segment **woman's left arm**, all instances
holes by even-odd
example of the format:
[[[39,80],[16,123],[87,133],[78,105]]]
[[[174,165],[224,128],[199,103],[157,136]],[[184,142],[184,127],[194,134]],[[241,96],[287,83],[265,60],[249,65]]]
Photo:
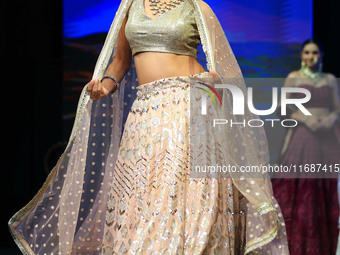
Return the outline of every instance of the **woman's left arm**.
[[[332,89],[332,92],[331,97],[333,107],[331,112],[327,115],[321,118],[321,125],[323,130],[328,130],[333,127],[335,123],[339,120],[340,112],[340,106],[339,89],[337,81],[334,75],[330,74],[325,74],[327,75],[327,79],[329,82]]]
[[[332,93],[333,111],[328,115],[331,117],[335,119],[335,120],[339,120],[340,110],[340,103],[339,86],[337,80],[335,76],[331,74],[328,74],[328,79],[330,80],[332,87]]]

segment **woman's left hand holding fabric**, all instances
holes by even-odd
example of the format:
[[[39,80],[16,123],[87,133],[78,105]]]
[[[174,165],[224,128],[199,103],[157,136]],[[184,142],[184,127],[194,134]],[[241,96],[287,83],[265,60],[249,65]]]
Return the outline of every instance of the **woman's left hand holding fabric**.
[[[105,97],[116,89],[116,84],[112,81],[109,79],[105,79],[101,82],[100,83],[99,79],[94,79],[90,81],[87,87],[87,91],[88,91],[92,100],[98,100]]]

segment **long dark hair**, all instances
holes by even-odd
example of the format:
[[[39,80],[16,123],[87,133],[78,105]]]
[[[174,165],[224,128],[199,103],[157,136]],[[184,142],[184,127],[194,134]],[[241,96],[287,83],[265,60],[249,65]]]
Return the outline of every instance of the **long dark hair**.
[[[304,47],[308,44],[311,44],[312,43],[317,45],[319,49],[320,53],[323,53],[323,47],[320,41],[319,41],[315,39],[311,39],[311,38],[306,40],[302,43],[301,47],[301,51],[303,51]]]

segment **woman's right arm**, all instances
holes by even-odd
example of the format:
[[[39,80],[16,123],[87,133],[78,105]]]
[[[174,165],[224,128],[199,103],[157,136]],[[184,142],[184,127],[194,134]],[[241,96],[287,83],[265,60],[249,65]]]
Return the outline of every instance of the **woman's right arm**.
[[[132,55],[130,46],[126,38],[125,33],[125,28],[128,16],[127,14],[123,21],[118,37],[117,49],[116,54],[113,61],[108,67],[105,73],[106,74],[116,77],[119,83],[123,78],[129,69],[131,64],[132,59]],[[90,94],[91,99],[96,100],[102,98],[106,96],[110,93],[116,90],[116,85],[114,81],[110,79],[105,79],[101,82],[97,79],[95,79],[90,81],[87,89]]]
[[[123,21],[121,28],[119,32],[118,39],[116,55],[115,54],[114,59],[106,71],[106,74],[112,75],[116,77],[119,83],[122,80],[131,65],[132,55],[130,46],[125,35],[125,28],[128,16],[127,14]]]
[[[296,71],[292,71],[294,72],[289,73],[285,80],[283,87],[287,88],[288,87],[294,87],[294,79],[296,76]],[[278,106],[278,110],[277,114],[280,118],[282,120],[286,118],[284,117],[292,118],[292,116],[291,116],[293,112],[290,108],[286,107],[286,115],[281,115],[281,100],[283,99],[280,99]],[[287,100],[289,98],[291,98],[291,93],[287,93],[286,96]]]

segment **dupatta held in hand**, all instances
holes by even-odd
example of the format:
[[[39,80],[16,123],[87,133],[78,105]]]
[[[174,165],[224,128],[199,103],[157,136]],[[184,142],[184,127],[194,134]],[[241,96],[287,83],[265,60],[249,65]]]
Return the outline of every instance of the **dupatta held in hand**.
[[[137,77],[133,63],[121,82],[120,89],[113,94],[97,101],[92,101],[84,87],[79,101],[75,123],[67,147],[40,190],[30,202],[10,219],[9,226],[15,241],[24,254],[101,254],[104,231],[107,198],[118,152],[125,120],[136,95]],[[230,173],[233,183],[247,199],[246,254],[288,254],[284,221],[279,207],[274,197],[269,176],[261,174],[245,174],[241,176]],[[221,26],[215,15],[208,5],[198,0],[187,0],[192,2],[208,69],[215,70],[223,83],[230,83],[230,79],[246,94],[246,87],[239,67]],[[222,143],[222,160],[218,163],[232,164],[236,166],[268,164],[269,160],[268,145],[263,127],[252,128],[237,125],[229,128],[222,128],[216,133],[220,137],[214,137]],[[118,34],[127,11],[133,0],[123,0],[118,9],[95,67],[93,78],[101,78],[115,56]],[[225,88],[221,95],[224,107],[218,111],[219,118],[238,120],[231,112],[232,101]],[[244,119],[254,119],[258,118],[245,109]]]

